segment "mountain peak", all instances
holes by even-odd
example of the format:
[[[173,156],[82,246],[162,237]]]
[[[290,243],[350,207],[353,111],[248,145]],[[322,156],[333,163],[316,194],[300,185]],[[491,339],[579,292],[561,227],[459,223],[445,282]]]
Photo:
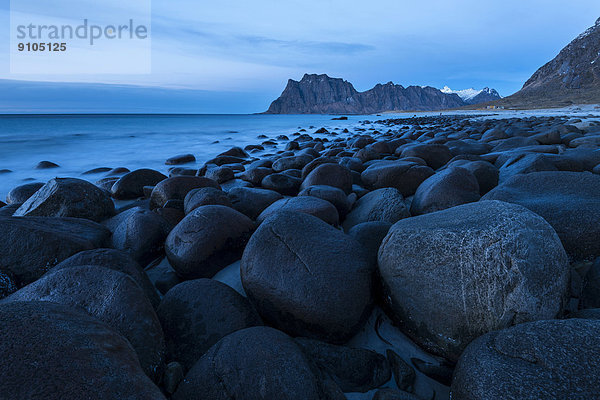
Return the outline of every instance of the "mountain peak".
[[[488,86],[481,90],[477,90],[473,88],[466,89],[462,90],[453,90],[447,86],[444,86],[440,91],[447,94],[455,94],[459,96],[466,104],[471,105],[496,100],[502,98],[495,89],[490,89]]]
[[[387,111],[430,111],[456,108],[475,103],[465,101],[447,87],[441,91],[429,86],[414,86],[404,87],[391,81],[384,84],[378,84],[371,89],[363,92],[357,92],[351,83],[341,78],[332,78],[325,74],[305,74],[300,81],[289,80],[288,84],[281,96],[272,103],[267,113],[279,114],[372,114]],[[481,96],[487,96],[481,101],[490,101],[499,97],[489,98],[491,93],[470,89],[478,99],[473,101],[481,100]]]

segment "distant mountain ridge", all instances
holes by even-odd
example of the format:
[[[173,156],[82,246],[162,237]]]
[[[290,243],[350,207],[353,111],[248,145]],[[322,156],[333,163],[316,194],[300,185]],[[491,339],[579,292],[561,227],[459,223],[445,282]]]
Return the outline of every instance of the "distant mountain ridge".
[[[428,86],[423,87],[417,86],[404,87],[390,82],[383,84],[378,84],[371,89],[364,92],[358,92],[349,81],[339,78],[332,78],[324,74],[305,74],[300,81],[289,80],[286,87],[280,97],[273,102],[266,113],[271,114],[370,114],[388,111],[431,111],[463,107],[468,104],[455,93],[444,93],[438,89]]]
[[[451,89],[446,85],[441,91],[448,94],[454,93],[458,95],[466,104],[471,105],[483,103],[492,101],[497,100],[502,98],[496,90],[485,87],[484,89],[478,90],[472,88],[468,89],[455,91]]]
[[[490,104],[499,105],[511,108],[528,108],[561,107],[577,104],[600,104],[600,17],[594,25],[580,35],[564,48],[560,52],[555,58],[537,70],[525,83],[520,91],[499,101]]]

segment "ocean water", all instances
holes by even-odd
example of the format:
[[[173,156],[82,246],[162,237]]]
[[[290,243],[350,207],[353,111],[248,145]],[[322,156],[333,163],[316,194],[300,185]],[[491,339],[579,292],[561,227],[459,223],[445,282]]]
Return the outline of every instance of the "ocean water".
[[[205,161],[234,146],[244,147],[249,144],[259,144],[268,139],[258,139],[257,135],[264,135],[273,140],[279,135],[286,135],[291,139],[293,134],[303,128],[314,137],[333,137],[313,134],[317,128],[324,127],[330,131],[349,129],[350,133],[339,137],[355,134],[357,127],[387,130],[387,127],[376,124],[362,125],[360,121],[374,121],[390,118],[447,114],[468,114],[476,118],[507,118],[535,116],[563,115],[572,117],[593,116],[600,120],[600,106],[581,106],[562,109],[527,111],[468,111],[404,113],[393,114],[349,116],[347,121],[332,120],[333,115],[0,115],[0,170],[9,169],[10,173],[0,173],[0,200],[4,200],[8,192],[14,187],[27,182],[45,182],[55,177],[77,177],[94,182],[106,176],[105,174],[81,175],[86,171],[99,167],[125,167],[131,170],[142,168],[152,168],[167,174],[169,167],[164,164],[166,159],[179,154],[193,153],[198,162],[184,165],[199,168]],[[59,164],[59,168],[44,170],[34,169],[40,161],[49,161]],[[266,149],[257,155],[283,150],[286,142],[280,141],[278,147]]]
[[[166,159],[179,154],[190,153],[195,155],[198,162],[184,166],[199,167],[207,160],[232,147],[259,144],[267,139],[257,139],[258,134],[273,139],[282,134],[292,138],[292,134],[302,128],[315,137],[324,135],[313,135],[315,130],[322,127],[332,130],[358,127],[361,120],[379,118],[374,116],[349,116],[348,121],[334,121],[330,115],[30,115],[21,116],[0,115],[0,170],[7,169],[13,172],[0,174],[0,199],[4,200],[11,188],[27,182],[45,182],[55,177],[77,177],[95,182],[106,174],[82,175],[85,171],[99,167],[152,168],[167,173]],[[49,161],[59,164],[59,168],[43,170],[34,169],[40,161]],[[280,141],[278,148],[266,148],[265,153],[283,149],[286,143]]]

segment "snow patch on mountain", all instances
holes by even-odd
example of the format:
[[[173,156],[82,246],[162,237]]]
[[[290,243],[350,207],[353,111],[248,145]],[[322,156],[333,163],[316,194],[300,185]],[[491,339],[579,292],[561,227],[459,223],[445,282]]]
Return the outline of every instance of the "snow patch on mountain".
[[[484,91],[483,89],[481,90],[477,90],[472,88],[461,90],[453,90],[447,86],[446,86],[440,91],[447,94],[457,94],[464,102],[468,101],[472,99]]]

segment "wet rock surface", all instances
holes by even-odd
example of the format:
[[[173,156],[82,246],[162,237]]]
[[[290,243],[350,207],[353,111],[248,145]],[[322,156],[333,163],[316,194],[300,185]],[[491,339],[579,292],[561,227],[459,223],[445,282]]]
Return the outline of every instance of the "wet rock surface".
[[[7,398],[57,398],[224,399],[449,399],[462,399],[593,398],[597,392],[597,341],[600,300],[600,213],[600,124],[595,118],[474,116],[465,115],[395,119],[306,127],[279,135],[258,135],[256,143],[230,149],[205,162],[185,154],[153,169],[94,168],[77,175],[97,183],[74,178],[55,178],[44,184],[25,179],[0,205],[0,318],[3,391]]]

